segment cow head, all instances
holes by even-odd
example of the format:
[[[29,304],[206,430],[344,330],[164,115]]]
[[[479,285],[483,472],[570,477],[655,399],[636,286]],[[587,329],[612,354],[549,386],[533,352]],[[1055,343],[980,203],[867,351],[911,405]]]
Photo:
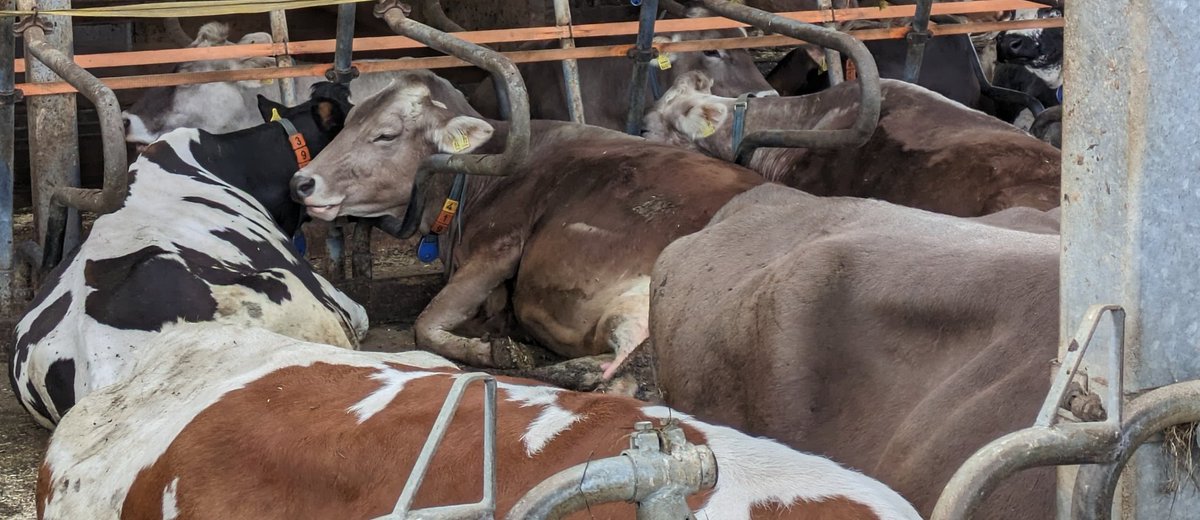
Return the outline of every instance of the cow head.
[[[435,153],[469,153],[491,139],[494,129],[467,104],[465,97],[446,81],[425,70],[402,74],[387,88],[362,102],[351,111],[344,128],[323,153],[291,179],[292,197],[306,205],[309,216],[328,221],[343,215],[369,217],[386,215],[401,216],[406,208],[417,169],[423,159]]]
[[[229,168],[213,172],[228,182],[246,190],[270,212],[272,217],[289,236],[298,229],[303,208],[292,199],[289,181],[295,170],[295,159],[290,141],[280,139],[276,150],[259,150],[256,158],[271,162],[271,167],[258,167],[245,169]],[[310,100],[300,105],[290,108],[270,100],[263,96],[258,96],[258,110],[264,121],[271,121],[276,114],[289,120],[300,134],[304,136],[310,154],[314,157],[327,147],[342,128],[351,109],[349,88],[345,85],[325,82],[313,85]],[[227,175],[242,175],[241,179],[229,179]]]
[[[717,134],[729,116],[728,98],[715,97],[712,92],[713,80],[701,72],[695,71],[681,75],[674,84],[662,97],[644,119],[644,137],[651,140],[670,144],[684,148],[698,150],[700,140]]]
[[[702,72],[714,81],[713,92],[719,96],[735,97],[747,93],[752,93],[758,96],[777,95],[775,90],[758,69],[750,53],[744,49],[732,49],[730,50],[709,50],[694,52],[665,53],[671,61],[672,67],[660,73],[663,81],[668,84],[674,81],[678,75],[693,71]],[[685,32],[655,37],[653,42],[657,45],[682,41],[747,37],[747,33],[743,28]],[[710,12],[701,8],[689,8],[686,17],[691,18],[713,16]]]
[[[275,86],[261,81],[248,80],[236,82],[224,82],[151,88],[123,114],[127,142],[140,146],[154,142],[165,133],[178,128],[198,128],[213,133],[225,133],[251,127],[258,123],[258,114],[254,111],[255,95]],[[275,60],[269,56],[248,58],[190,62],[178,65],[177,72],[202,72],[220,70],[236,70],[274,66]],[[211,22],[201,27],[197,37],[190,48],[230,45],[228,25]],[[238,44],[271,43],[271,36],[266,33],[249,33],[239,40]]]
[[[997,48],[999,61],[1023,66],[1043,81],[1052,90],[1062,86],[1063,28],[1030,29],[1007,31],[999,37]],[[1048,8],[1016,11],[1015,19],[1062,18],[1062,8]]]

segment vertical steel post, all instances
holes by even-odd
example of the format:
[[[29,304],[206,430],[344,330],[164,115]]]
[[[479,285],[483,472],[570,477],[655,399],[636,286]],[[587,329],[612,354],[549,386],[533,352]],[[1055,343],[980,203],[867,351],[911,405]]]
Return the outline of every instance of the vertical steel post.
[[[916,11],[909,31],[906,36],[908,44],[904,72],[904,81],[915,84],[919,80],[926,44],[931,37],[928,27],[933,0],[916,0]]]
[[[626,125],[626,133],[633,135],[640,135],[642,119],[645,111],[645,97],[651,64],[650,60],[655,56],[652,49],[654,32],[658,11],[658,0],[643,0],[640,8],[639,27],[635,48],[630,50],[630,56],[634,61],[633,74],[630,83],[630,97]]]
[[[826,48],[824,50],[826,62],[826,66],[830,87],[841,83],[845,80],[845,76],[841,60],[841,53],[834,49]],[[827,10],[832,13],[835,8],[831,0],[819,0],[819,10]],[[824,26],[832,29],[837,30],[836,22],[825,23]]]
[[[326,72],[326,78],[331,81],[348,85],[359,73],[352,65],[352,60],[356,15],[356,4],[341,4],[338,9],[335,55],[334,67]],[[351,258],[362,258],[366,261],[352,266],[352,275],[357,276],[362,275],[369,279],[372,275],[370,257],[370,225],[355,225],[356,238],[354,242]],[[342,279],[344,271],[344,223],[340,222],[331,223],[326,242],[334,278]]]
[[[78,148],[77,107],[75,94],[36,96],[28,100],[28,122],[33,194],[37,235],[43,250],[51,258],[70,251],[78,244],[80,237],[80,222],[78,210],[67,208],[64,219],[61,210],[55,210],[52,197],[57,187],[80,186]],[[73,22],[68,16],[41,16],[47,27],[46,41],[55,48],[69,56],[73,56]],[[60,81],[59,77],[42,63],[31,59],[28,63],[28,82],[47,82]],[[46,10],[71,8],[71,0],[20,0],[18,8]]]
[[[15,290],[13,286],[14,278],[13,211],[13,189],[14,177],[13,166],[15,138],[14,133],[14,117],[16,97],[14,90],[14,74],[15,40],[13,32],[14,17],[2,17],[0,21],[0,311],[5,310],[14,303]],[[0,1],[0,9],[11,10],[16,6],[13,0]]]
[[[1172,383],[1200,378],[1200,307],[1195,304],[1200,288],[1200,152],[1196,137],[1200,129],[1200,104],[1195,101],[1195,80],[1200,73],[1200,46],[1187,35],[1194,34],[1195,7],[1190,0],[1132,0],[1116,3],[1101,0],[1077,0],[1066,13],[1065,76],[1068,80],[1063,135],[1061,330],[1068,333],[1089,304],[1115,302],[1127,309],[1125,380],[1127,393],[1138,393]],[[1149,520],[1191,518],[1200,510],[1200,498],[1185,477],[1181,492],[1165,492],[1168,461],[1160,440],[1145,444],[1126,468],[1114,509],[1124,519]],[[1059,470],[1059,519],[1068,517],[1074,475],[1072,470]]]
[[[294,60],[290,54],[285,51],[290,41],[289,30],[285,10],[279,10],[270,12],[270,19],[272,38],[275,43],[284,43],[285,55],[276,56],[277,67],[290,67],[294,65]],[[294,106],[298,104],[295,78],[280,78],[279,83],[282,103],[287,106]]]
[[[584,109],[580,85],[578,65],[575,59],[563,59],[562,64],[565,91],[568,109],[571,121],[581,124],[585,123]],[[570,49],[575,48],[571,15],[569,0],[554,0],[554,5],[556,24],[560,29],[565,28],[568,32],[568,36],[560,39],[560,46],[564,49]]]
[[[326,73],[326,77],[331,81],[347,84],[358,75],[357,71],[352,65],[353,42],[354,38],[356,13],[356,4],[351,3],[339,5],[337,21],[337,26],[334,68]]]

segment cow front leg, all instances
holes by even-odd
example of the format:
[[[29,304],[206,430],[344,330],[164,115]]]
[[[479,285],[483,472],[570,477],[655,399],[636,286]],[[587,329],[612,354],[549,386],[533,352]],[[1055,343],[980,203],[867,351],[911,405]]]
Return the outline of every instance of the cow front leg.
[[[519,261],[519,251],[513,251],[496,258],[476,258],[461,265],[445,286],[433,299],[417,319],[414,327],[418,346],[459,362],[478,367],[490,367],[495,365],[491,344],[478,338],[464,337],[452,332],[458,327],[475,317],[479,309],[495,289],[513,276]]]

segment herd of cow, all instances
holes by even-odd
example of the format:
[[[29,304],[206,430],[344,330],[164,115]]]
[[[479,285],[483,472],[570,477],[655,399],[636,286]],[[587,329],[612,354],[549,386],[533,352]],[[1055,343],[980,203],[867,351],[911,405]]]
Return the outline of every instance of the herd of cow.
[[[620,134],[621,110],[613,111],[629,62],[592,60],[581,63],[589,125],[567,123],[558,77],[524,66],[534,112],[529,154],[498,176],[432,177],[420,201],[410,200],[419,163],[436,153],[499,153],[509,129],[506,122],[481,116],[495,110],[494,88],[484,83],[469,99],[446,80],[426,71],[363,76],[349,86],[302,80],[312,97],[296,108],[279,105],[276,86],[249,81],[153,89],[126,113],[127,138],[141,150],[129,170],[129,194],[120,210],[97,218],[88,238],[46,280],[18,326],[10,377],[21,403],[53,436],[38,478],[37,505],[40,518],[374,518],[391,511],[461,364],[477,367],[504,365],[496,339],[514,331],[466,334],[485,306],[509,315],[522,334],[563,358],[614,355],[604,375],[611,377],[634,350],[649,346],[664,406],[615,395],[572,392],[530,380],[500,377],[496,516],[503,516],[534,484],[573,465],[618,454],[635,421],[677,421],[691,442],[711,447],[720,473],[715,488],[688,499],[698,518],[915,519],[928,514],[952,473],[979,446],[1030,423],[1046,392],[1057,339],[1059,150],[1012,125],[920,86],[884,79],[880,126],[861,149],[760,149],[745,168],[734,164],[734,98],[749,93],[744,129],[842,129],[852,122],[859,96],[853,80],[804,96],[778,96],[744,51],[707,51],[670,56],[674,66],[658,73],[665,90],[645,115],[643,137]],[[429,234],[454,192],[456,233],[435,236],[451,276],[413,327],[420,351],[390,354],[355,351],[368,328],[365,310],[314,272],[290,240],[305,218],[403,216],[410,205],[424,208],[419,231]],[[482,395],[467,396],[416,500],[417,507],[474,502],[481,488]],[[1052,509],[1053,472],[1022,472],[989,498],[984,518],[1048,518]],[[594,518],[633,518],[633,504],[592,505]],[[192,45],[228,45],[228,29],[210,23]],[[185,64],[191,70],[256,67],[252,59]]]

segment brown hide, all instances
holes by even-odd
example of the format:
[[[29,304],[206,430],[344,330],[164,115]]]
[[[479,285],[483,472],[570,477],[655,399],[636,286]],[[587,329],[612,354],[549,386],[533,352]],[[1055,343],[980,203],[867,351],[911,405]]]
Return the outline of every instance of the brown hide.
[[[464,207],[463,238],[455,252],[456,276],[469,276],[472,264],[490,265],[496,263],[496,243],[511,241],[520,242],[519,264],[515,266],[514,309],[521,324],[542,344],[570,358],[612,352],[603,337],[592,338],[609,303],[626,289],[626,282],[649,273],[660,251],[676,238],[701,229],[731,197],[764,181],[752,172],[718,160],[601,129],[555,122],[535,122],[529,162],[511,168],[512,175],[478,191],[479,197]],[[493,143],[503,142],[505,127],[499,127]],[[434,211],[441,204],[426,204]]]
[[[769,184],[735,197],[703,231],[681,238],[664,251],[655,267],[652,285],[651,331],[659,357],[659,383],[669,404],[702,418],[782,440],[797,449],[824,454],[881,480],[911,501],[926,516],[950,476],[977,448],[1009,432],[1031,425],[1049,386],[1050,363],[1056,356],[1058,309],[1058,236],[1005,229],[1019,226],[1044,232],[1055,216],[1035,215],[1031,223],[1008,211],[983,224],[867,200],[817,197]],[[985,519],[1052,518],[1053,471],[1041,469],[1007,481],[986,505]]]
[[[949,215],[973,217],[1023,205],[1044,211],[1059,205],[1060,151],[984,113],[971,110],[925,89],[894,80],[882,80],[883,103],[879,126],[863,146],[826,149],[759,149],[749,165],[765,177],[815,195],[874,198]],[[732,161],[732,101],[688,91],[683,79],[671,90],[682,89],[677,99],[668,94],[646,121],[652,138],[699,149]],[[751,100],[746,116],[746,135],[758,130],[840,129],[852,126],[858,107],[858,84],[847,83],[809,96]],[[718,102],[730,107],[713,136],[693,141],[680,135],[676,125],[687,108]]]

